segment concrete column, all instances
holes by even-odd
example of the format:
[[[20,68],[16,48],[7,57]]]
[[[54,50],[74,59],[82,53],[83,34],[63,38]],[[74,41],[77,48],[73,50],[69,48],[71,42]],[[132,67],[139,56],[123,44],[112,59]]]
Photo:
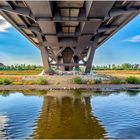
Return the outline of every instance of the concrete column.
[[[59,64],[61,63],[61,59],[62,59],[59,55],[57,58],[57,70],[61,69],[60,68]]]
[[[43,63],[44,71],[45,75],[46,74],[50,72],[50,70],[49,58],[48,49],[45,47],[41,46],[40,49]]]
[[[91,46],[90,47],[88,51],[87,60],[87,61],[85,69],[85,73],[90,73],[90,72],[92,65],[93,59],[95,52],[96,48],[96,44],[95,44]]]
[[[74,56],[73,60],[74,58],[74,63],[79,64],[79,57],[78,56]],[[78,65],[74,67],[76,68],[74,69],[79,69],[79,65]]]
[[[60,66],[60,70],[63,71],[65,70],[65,67],[64,66]],[[63,61],[63,58],[61,58],[61,63],[65,63]]]
[[[85,69],[85,73],[90,73],[90,71],[91,69],[94,56],[97,45],[98,40],[100,36],[98,33],[94,38],[94,40],[90,43],[88,52],[87,57],[87,61]]]

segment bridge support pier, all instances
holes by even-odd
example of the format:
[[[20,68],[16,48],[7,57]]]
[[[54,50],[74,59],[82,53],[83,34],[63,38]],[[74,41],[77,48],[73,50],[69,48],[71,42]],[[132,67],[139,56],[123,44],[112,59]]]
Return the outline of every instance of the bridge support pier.
[[[57,70],[61,69],[60,68],[59,64],[61,61],[61,57],[58,56],[57,59]]]
[[[85,73],[87,74],[90,73],[92,66],[92,64],[95,52],[96,49],[95,46],[91,46],[89,49],[89,50],[88,54],[87,59],[88,57],[85,69]]]
[[[43,63],[44,71],[45,74],[47,74],[51,71],[50,70],[49,58],[48,49],[45,47],[41,46],[40,49]]]
[[[74,56],[74,62],[75,64],[79,64],[79,57],[78,56]],[[79,65],[76,65],[75,68],[77,71],[79,69]]]
[[[85,71],[86,74],[90,73],[92,66],[92,64],[94,56],[96,49],[97,44],[96,41],[89,47],[89,48],[87,56],[87,60],[86,64]]]
[[[57,59],[57,70],[65,71],[64,70],[64,66],[59,66],[60,63],[63,63],[63,61],[62,57],[58,56]]]
[[[86,74],[90,73],[91,69],[94,56],[96,49],[98,40],[100,36],[98,33],[94,38],[93,42],[90,43],[92,44],[90,44],[87,56],[87,60],[86,64],[85,71]]]

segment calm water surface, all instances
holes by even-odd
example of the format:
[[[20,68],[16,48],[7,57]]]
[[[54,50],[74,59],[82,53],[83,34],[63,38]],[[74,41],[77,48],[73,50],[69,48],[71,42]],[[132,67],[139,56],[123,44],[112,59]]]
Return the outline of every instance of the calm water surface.
[[[20,139],[31,138],[35,139],[52,138],[109,138],[136,138],[140,139],[140,92],[129,91],[127,92],[98,93],[85,91],[84,92],[76,91],[54,91],[46,92],[40,91],[29,92],[0,92],[0,139],[6,138],[11,139]]]

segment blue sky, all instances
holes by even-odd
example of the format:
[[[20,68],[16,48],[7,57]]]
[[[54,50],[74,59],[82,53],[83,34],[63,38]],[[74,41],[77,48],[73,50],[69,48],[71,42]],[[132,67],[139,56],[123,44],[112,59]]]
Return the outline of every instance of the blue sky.
[[[116,64],[129,63],[140,63],[140,25],[140,15],[134,19],[130,22],[112,37],[106,42],[96,50],[96,55],[95,53],[93,64],[98,65]],[[39,50],[22,35],[14,28],[1,17],[0,18],[0,62],[11,65],[12,64],[33,64],[42,65],[41,55],[40,54]]]

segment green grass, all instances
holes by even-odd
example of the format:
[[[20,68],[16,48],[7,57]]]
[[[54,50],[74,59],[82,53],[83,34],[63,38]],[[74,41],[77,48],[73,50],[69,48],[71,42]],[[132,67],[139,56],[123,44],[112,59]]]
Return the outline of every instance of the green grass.
[[[81,77],[75,77],[73,80],[74,84],[83,84],[83,81]]]
[[[47,85],[48,83],[47,79],[43,78],[38,78],[36,81],[37,84],[42,85]]]
[[[127,82],[125,80],[115,77],[111,79],[111,83],[114,84],[125,84]]]

